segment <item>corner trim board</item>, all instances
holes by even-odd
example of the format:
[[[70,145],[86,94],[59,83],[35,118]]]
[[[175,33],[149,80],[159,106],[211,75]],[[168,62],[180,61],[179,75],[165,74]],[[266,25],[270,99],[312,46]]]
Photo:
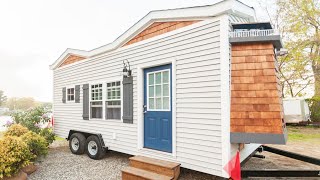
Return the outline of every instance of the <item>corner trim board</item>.
[[[229,15],[224,15],[219,16],[220,22],[220,40],[219,38],[220,45],[220,67],[221,99],[221,135],[222,157],[222,164],[226,164],[230,161],[231,157],[231,152],[230,135],[229,137],[230,131],[230,99],[231,95],[230,82],[231,84],[230,77],[231,73],[230,72],[230,52],[229,48],[230,48],[229,40],[228,35],[229,37]],[[221,170],[221,176],[226,178],[230,178],[229,177],[228,173],[224,170],[222,165]]]

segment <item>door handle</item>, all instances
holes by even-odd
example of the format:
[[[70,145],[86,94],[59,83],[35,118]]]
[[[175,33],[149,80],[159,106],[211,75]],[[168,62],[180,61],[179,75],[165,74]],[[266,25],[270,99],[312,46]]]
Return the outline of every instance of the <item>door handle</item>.
[[[147,105],[143,105],[143,113],[147,113]]]

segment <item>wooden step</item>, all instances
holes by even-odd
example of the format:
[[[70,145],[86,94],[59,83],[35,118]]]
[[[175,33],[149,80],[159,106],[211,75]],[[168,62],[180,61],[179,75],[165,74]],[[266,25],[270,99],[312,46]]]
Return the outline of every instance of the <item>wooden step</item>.
[[[159,174],[161,174],[169,177],[173,177],[174,180],[178,179],[178,178],[180,174],[180,164],[156,159],[146,157],[142,156],[137,156],[129,158],[130,162],[130,166],[133,167],[140,169],[141,169]]]
[[[172,180],[173,178],[174,177],[170,177],[163,175],[152,172],[151,172],[144,170],[132,167],[128,167],[122,170],[122,180]]]

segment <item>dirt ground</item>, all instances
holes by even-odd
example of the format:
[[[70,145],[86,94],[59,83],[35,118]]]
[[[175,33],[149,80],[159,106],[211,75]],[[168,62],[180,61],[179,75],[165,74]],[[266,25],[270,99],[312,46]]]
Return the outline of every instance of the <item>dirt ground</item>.
[[[320,128],[300,127],[288,127],[288,141],[286,145],[267,145],[269,146],[284,150],[301,154],[313,157],[320,159]],[[308,170],[320,170],[320,166],[315,165],[301,161],[289,158],[268,152],[264,152],[260,154],[265,156],[265,159],[256,158],[252,158],[246,162],[242,169],[252,169],[250,170],[259,169],[284,169],[282,170],[288,169],[295,170],[293,169]],[[246,178],[249,179],[320,179],[320,178]]]

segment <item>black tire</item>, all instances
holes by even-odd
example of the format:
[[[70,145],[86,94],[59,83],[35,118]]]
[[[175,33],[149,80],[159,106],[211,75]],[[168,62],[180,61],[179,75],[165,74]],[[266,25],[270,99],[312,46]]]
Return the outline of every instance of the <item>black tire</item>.
[[[88,156],[92,159],[97,160],[101,159],[105,156],[106,152],[106,151],[102,146],[98,137],[94,135],[92,135],[88,137],[86,141],[86,145],[85,149]],[[94,153],[92,153],[92,150],[96,152]],[[94,146],[93,147],[90,145],[94,144]],[[96,149],[93,148],[95,147]]]
[[[72,153],[75,154],[80,155],[84,153],[85,151],[86,139],[84,135],[80,133],[74,133],[70,136],[69,143],[69,147]],[[78,148],[75,148],[71,145],[75,142],[72,141],[74,138],[78,143]]]

